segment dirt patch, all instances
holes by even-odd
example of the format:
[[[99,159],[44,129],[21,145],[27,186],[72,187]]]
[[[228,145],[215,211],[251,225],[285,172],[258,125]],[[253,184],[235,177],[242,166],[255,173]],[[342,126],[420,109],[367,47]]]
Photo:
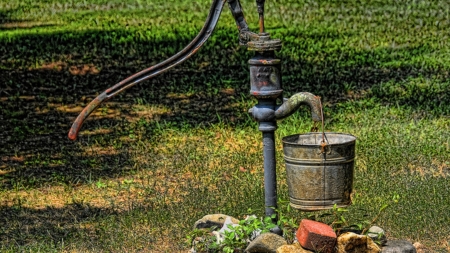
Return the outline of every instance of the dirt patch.
[[[38,67],[34,68],[30,68],[30,70],[34,70],[45,71],[61,71],[67,67],[67,64],[63,62],[60,61],[56,62],[46,63]]]
[[[68,70],[70,74],[75,75],[80,75],[82,76],[87,74],[96,75],[100,73],[100,71],[96,66],[84,64],[85,65],[70,66]]]
[[[18,22],[11,22],[0,24],[0,30],[3,29],[21,29],[25,28],[27,29],[37,27],[48,26],[52,26],[57,25],[56,23],[48,22],[44,22],[26,21],[22,21]]]
[[[448,161],[443,161],[433,160],[430,166],[426,166],[415,164],[410,164],[408,165],[408,169],[411,174],[418,174],[422,177],[429,176],[446,178],[450,176],[450,167]]]

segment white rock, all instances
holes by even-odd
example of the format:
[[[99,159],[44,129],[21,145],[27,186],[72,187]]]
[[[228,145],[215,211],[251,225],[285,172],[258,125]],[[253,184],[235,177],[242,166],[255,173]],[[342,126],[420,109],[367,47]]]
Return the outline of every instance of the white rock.
[[[367,235],[368,236],[376,243],[380,245],[385,245],[387,241],[385,234],[385,231],[381,228],[377,226],[373,226],[369,228]]]

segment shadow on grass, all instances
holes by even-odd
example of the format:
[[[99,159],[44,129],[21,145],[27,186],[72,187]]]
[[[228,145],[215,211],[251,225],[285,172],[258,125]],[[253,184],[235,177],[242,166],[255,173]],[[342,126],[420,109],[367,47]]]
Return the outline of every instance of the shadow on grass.
[[[155,246],[157,236],[146,228],[132,226],[126,223],[136,223],[134,212],[144,216],[149,213],[148,209],[137,208],[129,213],[120,213],[110,209],[93,207],[87,204],[77,204],[67,204],[60,208],[48,207],[44,209],[27,208],[18,206],[6,207],[0,207],[1,216],[0,221],[2,228],[0,232],[1,250],[12,252],[22,251],[27,248],[36,249],[45,252],[52,252],[71,249],[75,251],[90,252],[108,251],[133,252],[140,250],[150,253]]]
[[[13,9],[3,10],[0,9],[0,25],[6,24],[8,23],[21,21],[22,20],[18,20],[11,18],[12,15],[16,10]]]
[[[55,26],[55,24],[50,23],[36,22],[32,20],[28,19],[18,19],[12,18],[12,17],[17,10],[13,9],[11,10],[0,10],[0,31],[14,30],[19,29],[27,29],[39,27],[48,27]]]
[[[238,210],[258,209],[259,205],[262,201],[262,177],[254,176],[253,184],[249,186],[239,178],[232,178],[218,182],[217,187],[224,191],[212,190],[207,186],[199,184],[192,178],[188,184],[177,188],[178,191],[186,191],[183,201],[167,201],[169,196],[151,191],[144,197],[142,202],[138,203],[131,198],[126,202],[126,211],[117,206],[106,208],[99,208],[88,203],[80,203],[66,204],[62,207],[47,207],[38,209],[27,207],[27,196],[17,197],[12,205],[0,206],[0,240],[2,244],[1,249],[13,251],[19,249],[23,250],[28,247],[35,249],[42,247],[41,250],[47,252],[51,250],[70,250],[88,252],[108,251],[133,252],[165,252],[169,250],[178,251],[186,250],[184,241],[179,238],[185,238],[185,232],[190,230],[194,222],[199,216],[219,210],[235,210],[234,213],[226,212],[236,217],[241,214]],[[234,203],[229,199],[252,199],[250,206],[244,200]],[[246,188],[244,192],[238,191],[233,187]],[[221,194],[222,198],[217,198],[217,194]]]
[[[117,38],[135,36],[134,32],[116,30],[112,31],[89,31],[74,33],[26,34],[0,43],[6,69],[0,71],[0,81],[3,87],[0,91],[1,120],[8,123],[0,126],[1,149],[2,188],[35,187],[59,182],[72,183],[84,183],[128,173],[126,168],[132,165],[124,142],[125,147],[109,152],[105,150],[83,151],[80,144],[68,141],[66,135],[74,117],[95,95],[128,76],[164,59],[168,55],[179,50],[191,40],[186,35],[172,41],[164,38],[149,40],[137,37],[133,43],[118,43]],[[113,99],[104,107],[97,110],[99,121],[87,121],[83,129],[95,131],[79,139],[82,143],[87,137],[104,146],[113,146],[114,140],[131,135],[130,122],[135,122],[142,118],[129,104],[154,105],[168,108],[168,112],[143,119],[178,126],[197,126],[220,122],[237,125],[247,124],[249,120],[243,100],[250,100],[248,93],[248,73],[246,63],[251,54],[243,49],[223,48],[221,42],[234,38],[234,31],[219,31],[215,42],[208,42],[200,52],[185,63],[151,80],[136,86]],[[361,51],[340,49],[340,61],[331,56],[322,62],[311,62],[284,57],[284,85],[286,94],[302,91],[308,91],[321,96],[328,101],[337,101],[366,98],[368,90],[389,82],[400,82],[413,78],[433,78],[444,83],[448,76],[447,70],[420,68],[410,64],[404,64],[399,67],[376,68],[381,63],[370,59],[394,60],[399,55],[412,58],[430,49],[423,48],[380,49]],[[413,87],[409,91],[401,88],[399,93],[379,89],[369,95],[387,103],[395,102],[390,99],[396,94],[395,103],[421,110],[425,107],[430,110],[449,111],[449,106],[443,102],[450,99],[447,91]],[[33,59],[41,64],[24,68]],[[320,34],[311,34],[311,39],[321,39]]]
[[[237,121],[236,110],[233,100],[234,92],[226,89],[215,95],[205,93],[201,94],[186,95],[167,91],[145,90],[140,87],[136,87],[123,96],[119,96],[95,112],[83,127],[80,138],[76,142],[68,141],[67,134],[72,122],[84,105],[92,99],[93,95],[111,83],[105,80],[117,79],[114,69],[95,75],[75,76],[67,71],[46,70],[0,71],[0,81],[7,84],[2,92],[0,105],[2,112],[0,119],[9,123],[0,125],[1,151],[1,189],[26,189],[61,183],[82,184],[95,182],[101,178],[112,178],[128,174],[132,169],[133,163],[130,158],[128,147],[134,140],[130,136],[137,124],[151,122],[149,127],[164,124],[180,126],[184,124],[197,125],[218,122],[218,115],[230,122]],[[163,112],[147,112],[150,103],[163,106]],[[129,104],[143,105],[142,111],[135,111]],[[148,131],[147,138],[153,135],[152,131]],[[63,86],[58,86],[54,83],[67,83]],[[186,75],[191,75],[193,72],[185,71]],[[146,97],[150,93],[153,99]],[[164,112],[166,107],[170,112]]]
[[[85,234],[90,235],[89,238],[85,238],[85,245],[79,246],[88,246],[95,243],[97,233],[95,227],[90,223],[106,215],[115,215],[112,211],[101,209],[86,205],[78,204],[65,205],[63,208],[54,208],[48,207],[44,209],[33,209],[17,206],[8,207],[4,206],[0,208],[2,215],[0,219],[0,238],[3,248],[31,245],[35,245],[36,242],[43,243],[57,247],[63,242],[68,242],[72,238],[76,237],[80,234]]]

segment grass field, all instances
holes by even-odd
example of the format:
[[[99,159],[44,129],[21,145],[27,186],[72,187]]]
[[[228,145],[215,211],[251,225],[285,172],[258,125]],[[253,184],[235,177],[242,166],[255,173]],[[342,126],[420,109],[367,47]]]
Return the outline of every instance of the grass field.
[[[224,213],[240,218],[249,213],[264,216],[262,153],[261,134],[247,112],[256,102],[249,94],[248,60],[253,54],[240,47],[234,21],[227,6],[212,37],[197,54],[185,63],[110,100],[95,112],[85,124],[76,143],[69,141],[66,136],[72,122],[85,105],[107,88],[134,73],[157,63],[178,52],[194,38],[206,19],[210,1],[163,0],[57,0],[0,0],[0,252],[187,252],[186,236],[196,220],[209,213]],[[450,246],[450,132],[450,4],[446,1],[395,1],[391,0],[341,1],[266,1],[266,26],[272,37],[283,39],[283,48],[278,54],[283,60],[283,84],[286,97],[304,90],[323,97],[327,131],[351,133],[358,137],[353,202],[344,217],[350,222],[369,220],[397,194],[400,202],[389,206],[376,223],[387,231],[388,237],[423,243],[429,252],[450,252]],[[280,212],[299,221],[311,214],[287,209],[287,191],[280,140],[283,136],[310,131],[311,121],[307,107],[280,123],[277,132],[277,160]],[[257,31],[257,15],[254,1],[242,1],[247,20],[253,30]]]

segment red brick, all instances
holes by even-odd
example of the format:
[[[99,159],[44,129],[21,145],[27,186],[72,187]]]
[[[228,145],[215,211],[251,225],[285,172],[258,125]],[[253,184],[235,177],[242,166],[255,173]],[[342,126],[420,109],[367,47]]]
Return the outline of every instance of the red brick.
[[[323,253],[329,253],[333,252],[337,240],[337,236],[331,227],[323,223],[310,220],[304,219],[301,220],[299,228],[296,235],[298,240],[302,247],[311,250],[317,251]]]

